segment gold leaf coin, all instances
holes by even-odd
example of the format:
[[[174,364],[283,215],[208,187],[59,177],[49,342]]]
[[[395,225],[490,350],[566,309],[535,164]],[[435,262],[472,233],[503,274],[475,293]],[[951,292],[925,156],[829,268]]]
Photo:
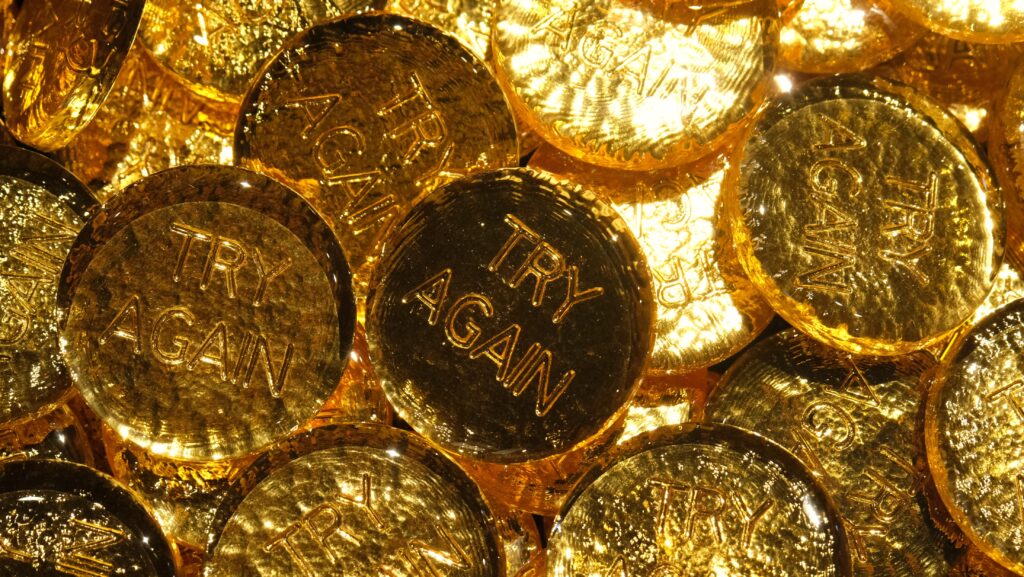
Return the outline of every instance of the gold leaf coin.
[[[894,6],[919,23],[928,27],[942,35],[973,42],[990,43],[1008,43],[1024,41],[1024,7],[1018,0],[892,0]]]

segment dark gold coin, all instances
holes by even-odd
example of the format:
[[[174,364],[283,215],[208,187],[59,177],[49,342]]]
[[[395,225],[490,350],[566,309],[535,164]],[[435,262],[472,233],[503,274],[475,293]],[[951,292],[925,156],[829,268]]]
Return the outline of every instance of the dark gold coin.
[[[193,166],[167,170],[135,183],[104,206],[76,240],[59,286],[58,305],[63,315],[61,331],[62,352],[74,380],[88,404],[119,436],[165,458],[200,461],[241,457],[282,438],[313,417],[340,382],[354,331],[354,304],[345,257],[323,219],[293,191],[266,177],[233,167]]]
[[[4,115],[10,129],[18,139],[39,149],[49,151],[62,147],[93,118],[112,87],[135,36],[145,4],[144,0],[43,0],[21,12],[8,40],[3,100]]]
[[[654,307],[650,275],[637,241],[612,207],[592,193],[528,169],[509,169],[474,175],[449,184],[420,201],[393,230],[376,272],[366,317],[371,356],[389,398],[402,418],[434,443],[463,456],[494,462],[523,462],[563,452],[595,435],[623,410],[635,387],[650,348]]]
[[[9,462],[0,468],[0,536],[0,574],[21,577],[71,576],[76,577],[172,577],[176,576],[173,554],[158,526],[135,496],[107,476],[81,465],[47,460]]]
[[[515,124],[501,90],[485,66],[453,38],[428,25],[400,16],[378,14],[349,18],[313,28],[296,37],[270,62],[243,102],[235,138],[236,162],[289,183],[324,215],[336,233],[355,272],[356,294],[362,298],[385,229],[395,216],[405,212],[420,193],[468,172],[514,165],[518,162]]]
[[[776,100],[752,130],[730,176],[736,193],[727,197],[736,220],[733,232],[741,264],[775,310],[796,328],[836,348],[863,354],[892,355],[916,350],[940,340],[967,319],[985,299],[1001,264],[1004,236],[1002,199],[987,163],[966,131],[950,114],[902,84],[851,75],[809,82]]]
[[[852,572],[841,521],[831,501],[806,469],[782,447],[733,427],[690,425],[664,428],[637,438],[605,456],[577,487],[556,520],[549,543],[547,576],[556,577],[595,575],[603,577],[749,575],[851,576]]]
[[[491,28],[497,0],[388,0],[387,5],[388,11],[426,22],[444,31],[458,39],[479,59],[484,62],[489,62],[491,51],[490,44]]]
[[[464,577],[504,577],[504,559],[493,515],[477,489],[459,468],[410,433],[377,425],[318,428],[290,440],[258,460],[232,486],[232,492],[217,513],[216,531],[210,539],[204,577],[324,577],[336,575],[375,577],[383,575],[445,575]]]

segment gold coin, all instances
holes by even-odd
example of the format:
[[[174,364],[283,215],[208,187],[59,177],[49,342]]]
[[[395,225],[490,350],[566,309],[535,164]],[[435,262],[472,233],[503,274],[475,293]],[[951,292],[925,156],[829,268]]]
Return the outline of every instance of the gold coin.
[[[340,383],[334,393],[323,405],[316,416],[303,427],[309,428],[348,422],[373,422],[391,425],[393,418],[393,409],[388,402],[369,357],[369,352],[364,330],[361,324],[357,322],[347,364]]]
[[[49,459],[76,462],[91,466],[94,466],[94,456],[87,434],[78,417],[65,405],[61,405],[51,412],[41,417],[25,422],[0,427],[0,463],[14,460],[35,459]]]
[[[946,576],[950,570],[942,551],[946,545],[932,528],[920,496],[921,476],[914,466],[916,421],[922,396],[918,379],[934,365],[930,356],[922,352],[895,358],[862,357],[840,354],[791,329],[759,342],[733,363],[707,401],[705,420],[745,428],[775,441],[795,454],[834,498],[845,527],[856,574],[868,576]]]
[[[700,421],[703,414],[709,377],[706,368],[686,375],[675,376],[646,377],[630,403],[621,433],[616,440],[616,444],[623,444],[642,434],[650,432],[660,428]]]
[[[70,387],[57,344],[58,327],[54,309],[58,279],[65,259],[94,202],[86,186],[59,165],[42,155],[15,147],[0,146],[0,390],[0,425],[29,420],[53,409],[68,396]]]
[[[491,26],[497,0],[387,0],[387,11],[414,18],[432,25],[455,37],[480,60],[485,63],[491,60],[491,50],[490,46]]]
[[[135,36],[145,4],[145,0],[43,0],[20,13],[8,39],[3,101],[3,110],[9,128],[19,140],[44,151],[51,151],[63,146],[93,118],[112,87]]]
[[[293,191],[266,177],[234,167],[192,166],[167,170],[138,181],[106,204],[76,240],[58,290],[58,306],[62,314],[61,346],[72,377],[90,407],[120,436],[163,458],[197,461],[229,459],[245,456],[287,435],[312,417],[339,384],[354,331],[354,305],[345,258],[325,222]]]
[[[730,246],[720,246],[719,239],[725,237],[725,219],[720,219],[720,203],[727,163],[725,157],[716,157],[685,167],[646,173],[615,171],[581,163],[547,145],[530,157],[529,166],[547,171],[606,196],[625,220],[646,254],[653,278],[657,313],[654,342],[647,368],[647,374],[682,374],[711,365],[736,353],[762,331],[773,315],[772,310],[745,276]]]
[[[209,544],[204,577],[286,577],[414,575],[504,576],[504,560],[493,516],[478,490],[459,468],[410,433],[376,425],[319,428],[292,439],[256,462],[232,485],[232,492],[217,513],[217,529]]]
[[[453,38],[432,27],[404,17],[380,14],[354,17],[315,27],[294,38],[268,65],[243,102],[235,139],[236,162],[290,184],[325,216],[339,238],[355,274],[356,294],[362,299],[384,231],[396,215],[403,213],[420,193],[468,172],[518,164],[515,124],[501,90],[483,64]]]
[[[967,319],[987,296],[1001,263],[1004,234],[1001,193],[992,181],[989,167],[962,126],[944,110],[903,85],[855,76],[830,78],[807,83],[775,101],[750,134],[729,177],[737,191],[726,200],[737,219],[733,232],[741,264],[775,310],[796,328],[836,348],[855,353],[889,355],[912,351],[937,342]]]
[[[420,201],[392,231],[374,278],[366,315],[371,357],[388,397],[401,417],[418,432],[450,452],[487,462],[512,463],[551,457],[595,436],[621,413],[634,390],[650,347],[654,313],[650,275],[639,245],[613,208],[593,193],[528,169],[508,169],[477,174],[448,184]]]
[[[348,14],[383,8],[386,0],[207,0],[199,3],[182,0],[148,0],[145,17],[139,32],[140,39],[161,64],[178,75],[198,93],[218,100],[237,101],[242,98],[264,64],[286,40],[307,28]]]
[[[709,3],[676,2],[657,15],[647,7],[619,0],[503,0],[498,6],[493,41],[498,76],[516,109],[543,138],[573,156],[608,167],[643,170],[675,165],[702,156],[726,141],[760,105],[769,90],[778,42],[778,0],[733,0]]]
[[[963,40],[982,43],[1007,43],[1024,41],[1024,7],[1018,0],[892,0],[894,6],[919,23],[943,35]]]
[[[7,463],[0,468],[0,510],[5,512],[0,518],[0,570],[5,575],[70,575],[76,577],[104,577],[115,574],[126,577],[172,577],[176,575],[173,553],[156,523],[135,496],[106,475],[81,465],[49,460],[30,460]]]
[[[139,179],[164,169],[189,164],[232,164],[232,135],[238,107],[215,102],[196,95],[171,74],[160,68],[146,51],[136,48],[131,51],[106,101],[90,124],[75,136],[58,154],[66,166],[91,186],[103,203],[123,188]]]
[[[586,575],[611,576],[754,575],[851,576],[849,555],[840,520],[830,499],[798,461],[779,446],[733,427],[686,426],[665,428],[637,438],[607,455],[576,489],[557,518],[548,551],[548,576],[555,577]]]
[[[913,44],[926,31],[890,8],[888,0],[804,0],[803,5],[781,29],[779,61],[782,67],[808,73],[838,73],[864,70],[891,58]]]
[[[1024,66],[1017,68],[1010,79],[1004,95],[999,104],[997,117],[991,125],[991,141],[989,145],[989,153],[1004,189],[1004,197],[1007,215],[1007,231],[1006,246],[1008,259],[1020,270],[1024,270],[1024,207],[1024,137],[1021,132],[1024,128]]]
[[[959,528],[973,545],[1006,568],[1017,573],[1024,573],[1024,478],[1017,463],[1024,448],[1024,413],[1021,392],[1024,369],[1019,352],[1024,343],[1024,301],[1015,301],[994,313],[968,333],[931,387],[925,411],[925,441],[929,466],[942,502]]]

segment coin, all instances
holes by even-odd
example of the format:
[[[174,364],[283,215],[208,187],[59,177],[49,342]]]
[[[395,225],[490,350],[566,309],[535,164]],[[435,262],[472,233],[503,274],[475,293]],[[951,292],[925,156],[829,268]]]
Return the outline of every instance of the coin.
[[[680,168],[641,173],[604,169],[576,161],[547,145],[530,157],[529,166],[547,171],[603,195],[612,202],[640,243],[652,272],[657,310],[654,342],[647,368],[647,374],[684,374],[716,363],[741,349],[763,330],[773,315],[772,310],[745,276],[730,246],[722,246],[718,240],[726,237],[725,219],[720,219],[720,201],[728,161],[723,157],[714,157]]]
[[[140,0],[43,0],[40,6],[34,5],[20,13],[8,39],[3,101],[3,110],[9,128],[19,140],[44,151],[51,151],[63,146],[93,118],[112,87],[136,34],[145,2]]]
[[[1024,141],[1020,132],[1024,127],[1024,67],[1018,67],[1011,77],[999,104],[997,117],[991,125],[991,141],[989,147],[989,153],[1003,187],[1007,213],[1007,233],[1006,246],[1008,259],[1020,270],[1024,270],[1024,238],[1022,238],[1022,226],[1024,226]]]
[[[637,438],[607,455],[573,493],[557,519],[549,542],[548,575],[554,577],[584,575],[619,576],[742,575],[851,575],[849,555],[841,523],[831,500],[793,456],[774,444],[733,427],[688,425],[664,428]]]
[[[325,216],[336,233],[355,272],[356,294],[362,298],[386,227],[424,191],[471,171],[517,165],[518,159],[515,124],[501,90],[483,64],[451,37],[432,27],[401,16],[379,14],[349,18],[313,28],[296,37],[270,62],[243,102],[235,137],[235,162],[289,183]]]
[[[497,73],[512,103],[532,129],[569,155],[608,167],[645,170],[674,165],[700,157],[724,143],[760,105],[770,86],[778,43],[778,0],[733,0],[710,3],[672,3],[662,11],[619,0],[508,0],[498,3],[493,39]]]
[[[492,22],[496,0],[387,0],[387,11],[410,17],[431,24],[456,38],[481,61],[488,63],[491,59],[490,39]]]
[[[469,458],[502,463],[523,462],[559,454],[595,436],[622,412],[636,385],[650,347],[654,311],[650,275],[638,243],[613,208],[591,192],[528,169],[507,169],[473,175],[450,183],[421,200],[394,228],[374,277],[367,311],[367,331],[371,357],[386,393],[399,414],[415,430],[447,450]]]
[[[905,353],[937,342],[967,319],[985,299],[1001,264],[1004,233],[1001,192],[992,181],[990,168],[963,127],[944,110],[907,87],[883,80],[855,76],[826,78],[808,83],[777,99],[752,130],[729,177],[736,193],[726,197],[736,221],[733,231],[741,264],[775,310],[795,327],[833,347],[855,353],[886,355]]]
[[[332,395],[324,404],[314,418],[303,427],[309,428],[348,422],[372,422],[391,424],[393,417],[393,409],[388,402],[369,357],[369,352],[363,327],[357,322],[347,364],[340,383]]]
[[[963,40],[985,43],[1010,43],[1024,40],[1024,6],[1015,0],[892,0],[894,7],[902,11],[909,17],[943,35]]]
[[[493,516],[478,490],[459,468],[410,433],[376,425],[319,428],[294,438],[252,465],[233,486],[232,493],[218,511],[216,529],[208,544],[208,562],[202,574],[206,577],[247,575],[255,577],[312,577],[343,574],[360,576],[415,575],[504,576],[504,561]]]
[[[75,462],[93,466],[95,462],[93,452],[83,426],[75,414],[65,405],[61,405],[49,413],[36,419],[12,425],[0,427],[0,463],[14,460],[35,459],[49,459]]]
[[[174,577],[176,573],[172,552],[158,526],[135,496],[105,475],[81,465],[47,460],[11,461],[0,468],[0,509],[6,513],[0,518],[0,570],[6,575],[70,575],[78,577],[92,577],[118,574],[127,577]]]
[[[700,421],[703,414],[709,379],[708,371],[704,369],[686,375],[649,377],[645,377],[642,385],[630,403],[621,433],[615,441],[620,445],[640,435],[665,427]]]
[[[191,166],[166,170],[136,182],[105,205],[75,241],[58,290],[62,352],[74,380],[90,407],[120,436],[162,458],[205,461],[239,458],[279,440],[313,417],[340,382],[354,330],[354,303],[345,258],[325,222],[293,191],[262,175],[231,167]]]

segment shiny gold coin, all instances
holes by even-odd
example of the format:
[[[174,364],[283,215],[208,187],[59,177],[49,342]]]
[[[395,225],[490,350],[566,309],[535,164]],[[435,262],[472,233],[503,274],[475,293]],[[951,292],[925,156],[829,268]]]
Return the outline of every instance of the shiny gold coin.
[[[919,23],[943,35],[963,40],[982,43],[1008,43],[1024,41],[1024,6],[1017,0],[892,0],[894,6]]]
[[[367,315],[367,331],[372,359],[389,399],[403,419],[432,442],[464,457],[503,463],[528,461],[558,454],[597,435],[622,412],[635,387],[650,347],[654,308],[650,276],[639,245],[613,208],[593,193],[528,169],[508,169],[478,174],[452,182],[420,201],[393,230],[375,275]]]
[[[285,41],[306,28],[347,14],[383,8],[386,0],[209,0],[201,2],[182,0],[148,0],[145,17],[139,33],[142,42],[164,66],[176,73],[198,93],[220,100],[237,101],[241,99],[264,64]]]
[[[340,381],[354,330],[354,305],[345,258],[325,222],[293,191],[266,177],[234,167],[192,166],[163,171],[135,183],[104,206],[75,242],[58,291],[58,305],[63,315],[60,344],[72,377],[91,408],[123,438],[165,458],[200,461],[239,458],[282,438],[315,415]]]
[[[354,17],[315,27],[292,39],[267,67],[243,103],[235,139],[236,162],[290,184],[325,216],[336,233],[355,272],[356,294],[362,298],[386,228],[421,193],[468,172],[518,164],[515,124],[504,96],[486,67],[453,38],[432,27],[404,17],[380,14]]]
[[[737,220],[733,232],[741,264],[775,310],[796,328],[836,348],[862,354],[890,355],[913,351],[938,341],[968,318],[987,296],[1001,263],[1004,235],[1002,198],[985,161],[962,126],[945,111],[903,85],[855,76],[815,80],[776,100],[753,129],[730,176],[737,192],[727,198]]]
[[[65,405],[61,405],[50,413],[26,422],[0,427],[0,463],[16,460],[33,459],[49,459],[74,462],[94,466],[94,455],[86,432],[79,418]]]
[[[387,11],[414,18],[432,25],[455,37],[481,61],[489,63],[491,54],[490,41],[492,21],[497,0],[387,0]]]
[[[218,512],[217,530],[210,540],[204,577],[299,577],[407,575],[504,576],[504,562],[494,518],[478,490],[457,466],[407,432],[377,425],[320,428],[292,439],[254,464],[234,484],[232,494]]]
[[[1012,75],[998,108],[998,117],[991,125],[991,141],[989,145],[989,153],[1003,187],[1007,214],[1007,237],[1006,241],[1007,257],[1019,270],[1024,271],[1024,133],[1024,66],[1020,66]]]
[[[790,329],[758,343],[732,364],[707,401],[705,420],[745,428],[775,441],[796,455],[834,498],[845,527],[857,576],[946,576],[950,570],[943,553],[947,545],[932,528],[919,491],[922,479],[915,467],[915,426],[921,399],[919,379],[933,364],[930,356],[922,352],[892,359],[842,355]]]
[[[654,342],[647,368],[647,374],[682,374],[711,365],[730,356],[747,344],[766,326],[774,313],[745,276],[731,248],[719,246],[719,239],[725,237],[725,219],[720,219],[720,203],[727,165],[723,156],[685,167],[641,174],[600,168],[577,161],[547,145],[530,157],[529,166],[550,172],[603,195],[612,202],[640,243],[652,272],[657,310]]]
[[[26,420],[50,411],[68,396],[70,387],[57,344],[58,327],[54,309],[58,280],[65,258],[94,203],[87,187],[59,165],[39,154],[15,147],[0,146],[0,390],[0,425]]]
[[[930,391],[925,411],[925,441],[929,466],[942,502],[959,528],[974,546],[1006,568],[1017,573],[1024,573],[1024,479],[1019,462],[1024,446],[1024,412],[1020,394],[1024,370],[1019,352],[1024,344],[1024,301],[1016,301],[992,314],[965,337]]]
[[[176,576],[173,554],[158,526],[135,496],[108,477],[87,467],[58,461],[31,460],[12,462],[0,467],[0,509],[5,513],[0,518],[0,574],[15,576],[46,576],[105,577],[115,575],[126,577],[172,577]]]
[[[707,370],[700,370],[686,375],[676,376],[645,377],[641,387],[631,401],[627,413],[621,432],[615,442],[621,445],[636,437],[663,427],[674,426],[701,421],[707,394],[708,374]]]
[[[732,427],[687,426],[665,428],[638,438],[607,455],[574,492],[556,520],[548,550],[548,576],[555,577],[586,575],[612,576],[753,575],[851,576],[849,555],[840,520],[830,499],[791,455],[778,446]]]
[[[3,109],[9,128],[19,140],[44,151],[51,151],[63,146],[93,118],[112,87],[135,36],[145,4],[145,0],[43,0],[21,12],[7,41],[7,56],[4,80]]]
[[[782,67],[806,73],[838,73],[864,70],[891,58],[913,44],[926,31],[890,8],[888,0],[804,0],[803,5],[781,29],[779,61]]]
[[[769,89],[778,42],[778,0],[734,0],[711,3],[676,3],[655,15],[648,7],[620,0],[504,0],[499,3],[493,35],[497,73],[513,104],[533,130],[570,155],[612,168],[651,169],[674,165],[702,156],[726,141],[760,105]]]
[[[123,188],[141,178],[168,168],[190,164],[232,164],[232,135],[238,107],[215,102],[196,95],[171,74],[160,68],[146,51],[136,48],[131,51],[111,92],[92,122],[73,138],[58,154],[69,169],[91,185],[100,200],[104,202]]]

